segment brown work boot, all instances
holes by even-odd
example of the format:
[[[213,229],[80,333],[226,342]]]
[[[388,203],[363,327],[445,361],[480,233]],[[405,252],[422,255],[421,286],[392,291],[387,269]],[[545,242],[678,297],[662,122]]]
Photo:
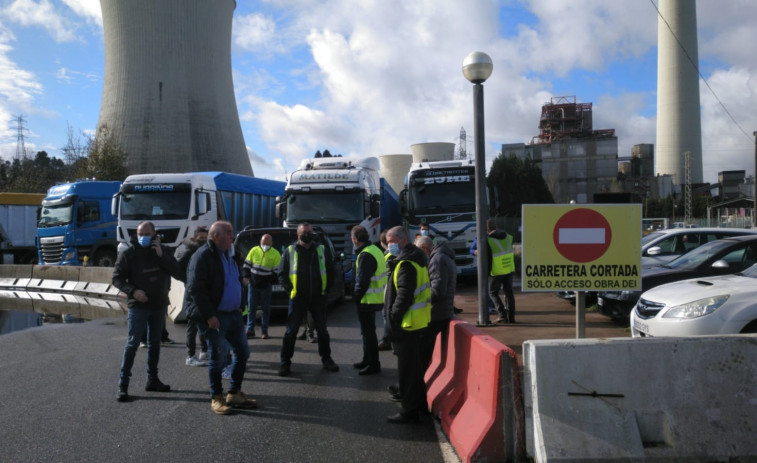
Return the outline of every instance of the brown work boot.
[[[226,405],[233,408],[248,409],[257,409],[258,405],[256,400],[248,397],[240,390],[236,392],[229,392],[226,397]]]
[[[232,409],[226,403],[222,395],[216,395],[212,397],[211,406],[212,411],[217,414],[222,415],[226,415],[232,413]]]

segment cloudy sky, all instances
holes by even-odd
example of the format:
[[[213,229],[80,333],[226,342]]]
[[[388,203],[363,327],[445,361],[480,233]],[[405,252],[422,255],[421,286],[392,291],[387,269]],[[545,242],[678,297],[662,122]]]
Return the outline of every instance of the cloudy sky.
[[[467,150],[472,153],[473,114],[471,85],[461,74],[462,61],[470,51],[485,51],[493,60],[494,72],[485,85],[485,118],[487,161],[491,162],[504,143],[527,142],[537,134],[541,106],[555,96],[575,96],[578,102],[593,102],[595,129],[616,128],[620,156],[628,156],[634,143],[655,143],[657,0],[415,0],[238,0],[233,23],[232,66],[239,114],[253,169],[257,176],[280,179],[317,150],[356,156],[409,153],[411,144],[434,141],[458,143],[461,126],[468,132]],[[7,159],[16,153],[17,115],[25,117],[25,145],[31,153],[41,150],[58,157],[68,138],[68,128],[90,134],[97,125],[103,83],[104,45],[99,0],[0,0],[0,154]],[[757,40],[757,2],[750,0],[697,0],[700,70],[707,82],[700,81],[702,113],[704,181],[716,181],[718,171],[742,169],[754,173],[754,132],[757,128],[757,55],[753,48]]]

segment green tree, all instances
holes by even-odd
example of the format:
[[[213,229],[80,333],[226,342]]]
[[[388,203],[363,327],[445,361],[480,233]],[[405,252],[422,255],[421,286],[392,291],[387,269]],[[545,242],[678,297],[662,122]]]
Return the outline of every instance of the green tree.
[[[93,178],[99,180],[113,180],[120,181],[124,180],[128,173],[126,164],[127,154],[117,142],[108,127],[103,125],[99,127],[94,138],[89,139],[88,144],[88,157],[84,158],[80,158],[75,161],[72,167],[76,178]]]
[[[66,176],[66,166],[62,160],[50,157],[46,151],[38,151],[33,159],[26,157],[3,162],[0,166],[0,191],[13,192],[44,193],[53,185],[64,180]]]
[[[522,204],[534,204],[555,203],[538,165],[529,158],[522,160],[513,155],[506,156],[500,153],[493,162],[487,180],[487,184],[491,192],[495,192],[496,201],[490,201],[490,216],[520,217]]]

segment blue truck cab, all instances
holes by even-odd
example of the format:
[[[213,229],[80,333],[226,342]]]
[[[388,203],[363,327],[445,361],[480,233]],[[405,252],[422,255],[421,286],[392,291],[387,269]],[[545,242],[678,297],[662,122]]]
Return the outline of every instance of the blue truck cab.
[[[79,180],[75,182],[56,185],[50,188],[42,201],[37,230],[37,246],[40,265],[87,265],[107,267],[114,265],[117,255],[117,218],[111,214],[111,199],[119,190],[121,182],[111,181]]]

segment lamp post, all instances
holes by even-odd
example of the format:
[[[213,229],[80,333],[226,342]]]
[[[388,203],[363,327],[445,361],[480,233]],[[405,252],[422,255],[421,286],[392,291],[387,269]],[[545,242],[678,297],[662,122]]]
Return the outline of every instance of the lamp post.
[[[475,161],[476,211],[477,247],[478,294],[479,310],[478,326],[485,326],[490,325],[488,306],[488,256],[486,250],[487,243],[486,222],[488,215],[486,196],[485,158],[484,109],[484,91],[482,83],[488,79],[492,72],[493,65],[490,57],[482,52],[472,52],[463,60],[463,76],[473,84],[474,120]]]

